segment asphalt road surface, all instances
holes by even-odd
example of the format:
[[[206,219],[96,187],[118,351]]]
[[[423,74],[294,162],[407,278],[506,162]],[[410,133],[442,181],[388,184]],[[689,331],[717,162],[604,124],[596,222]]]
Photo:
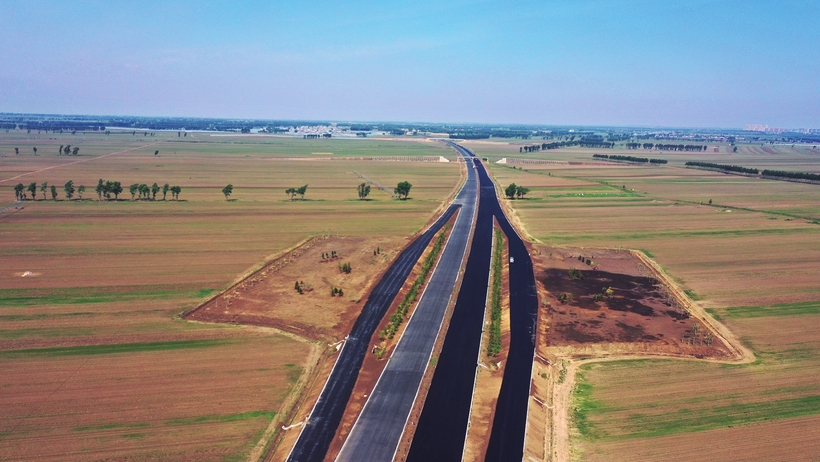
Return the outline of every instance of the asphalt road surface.
[[[481,164],[476,166],[480,182],[480,200],[476,227],[463,281],[444,344],[407,459],[411,462],[434,461],[461,461],[469,419],[471,401],[477,365],[475,361],[479,352],[491,260],[493,216],[497,219],[508,240],[509,252],[515,263],[509,264],[510,285],[511,343],[486,458],[489,461],[522,461],[533,355],[537,297],[531,259],[523,242],[509,223],[499,204],[494,185]]]
[[[470,206],[458,214],[460,218],[466,215],[472,215],[476,196],[476,174],[472,168],[468,168],[468,179],[454,202],[437,221],[402,252],[388,269],[371,293],[339,354],[335,365],[306,423],[302,428],[298,439],[287,459],[289,461],[310,462],[323,460],[339,424],[359,373],[361,366],[369,348],[369,340],[415,264],[432,238],[451,217],[459,207]],[[448,242],[442,257],[452,245]],[[450,285],[448,296],[453,291]],[[450,240],[455,233],[455,228]]]
[[[493,210],[489,201],[496,201],[492,185],[482,184],[476,225],[462,283],[435,371],[407,458],[407,462],[444,461],[461,461],[470,410],[477,365],[476,360],[480,347],[490,268],[493,226]]]
[[[414,312],[408,322],[404,332],[341,450],[337,461],[347,461],[390,462],[394,456],[425,371],[430,360],[434,344],[457,280],[458,274],[463,262],[472,229],[477,195],[476,180],[476,171],[472,162],[468,161],[468,179],[456,200],[462,207],[446,245]]]

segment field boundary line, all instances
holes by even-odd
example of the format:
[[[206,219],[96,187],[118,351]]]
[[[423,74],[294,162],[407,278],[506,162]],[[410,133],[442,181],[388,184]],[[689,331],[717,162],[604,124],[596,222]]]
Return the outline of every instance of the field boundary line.
[[[109,157],[114,155],[132,151],[161,143],[163,141],[157,141],[155,142],[120,151],[114,152],[100,156],[83,159],[63,164],[55,165],[38,170],[21,174],[4,180],[0,180],[0,184],[8,181],[12,181],[19,178],[30,175],[57,168],[66,167],[68,166],[100,159]]]
[[[671,277],[668,276],[659,265],[642,252],[631,249],[628,249],[631,254],[635,256],[651,270],[655,273],[657,278],[664,283],[675,298],[697,319],[714,331],[736,356],[736,359],[727,362],[743,364],[754,362],[755,358],[754,353],[741,342],[724,324],[717,321],[710,315],[697,303],[690,298]]]

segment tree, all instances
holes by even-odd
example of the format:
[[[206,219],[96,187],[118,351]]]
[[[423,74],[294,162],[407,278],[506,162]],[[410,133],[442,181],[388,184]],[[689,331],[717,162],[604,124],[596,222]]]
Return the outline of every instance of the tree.
[[[505,194],[509,199],[513,199],[517,191],[518,186],[514,183],[511,183],[504,191]]]
[[[168,192],[170,189],[170,187],[168,183],[165,183],[163,187],[162,186],[163,200],[164,201],[166,200],[166,196]]]
[[[154,156],[158,156],[159,151],[157,150],[155,150]]]
[[[102,196],[105,191],[105,184],[104,179],[100,178],[96,187],[95,190],[98,195],[98,199],[102,201]]]
[[[63,150],[64,153],[67,157],[70,153],[71,151],[71,145],[67,145]]]
[[[129,191],[132,197],[132,200],[135,200],[135,196],[139,188],[139,184],[136,184],[136,183],[129,186]]]
[[[57,189],[55,185],[51,185],[50,188],[50,194],[51,192],[52,199],[56,201],[57,193]]]
[[[357,188],[358,195],[360,199],[361,200],[365,199],[369,194],[371,190],[371,186],[365,182],[360,184]]]
[[[72,180],[70,180],[64,185],[64,189],[67,199],[70,201],[74,195],[75,191],[74,185]]]
[[[72,155],[75,156],[77,156],[80,148],[78,147],[74,147],[72,151]]]
[[[286,194],[290,195],[290,200],[292,201],[297,193],[297,188],[289,188],[285,190]]]
[[[150,189],[147,184],[140,184],[138,187],[139,195],[141,199],[149,199]]]
[[[77,190],[78,195],[80,200],[82,200],[82,196],[86,189],[87,188],[83,185],[80,185]]]
[[[25,197],[25,192],[24,194],[25,187],[22,183],[18,183],[14,188],[16,200],[19,201],[24,199]]]
[[[33,182],[28,185],[27,189],[30,193],[32,198],[32,200],[36,200],[37,182]]]
[[[394,192],[399,198],[404,200],[408,197],[412,184],[406,181],[404,181],[397,184],[397,186],[394,190]]]
[[[37,147],[34,147],[32,148],[35,156],[37,156]]]
[[[47,199],[46,198],[46,193],[48,189],[48,184],[47,182],[43,182],[40,187],[40,190],[43,194],[43,200]]]
[[[222,192],[225,196],[227,201],[232,192],[233,188],[232,184],[229,184],[222,189]]]
[[[173,196],[174,196],[177,201],[179,200],[179,195],[181,192],[181,187],[175,185],[170,188],[171,191]]]
[[[63,150],[64,146],[65,145],[61,145],[58,150],[58,156],[62,155]]]
[[[530,189],[522,186],[517,186],[516,191],[515,193],[517,198],[521,198],[529,192],[530,192]]]
[[[17,147],[15,147],[15,154],[19,156],[19,148]]]
[[[304,196],[308,187],[308,185],[307,184],[296,188],[296,193],[300,195],[302,200],[304,200]]]
[[[118,195],[124,190],[119,181],[106,181],[103,186],[103,193],[106,197],[106,199],[110,199],[110,194],[113,194],[115,201],[118,200]]]
[[[151,189],[152,196],[152,200],[156,200],[156,196],[159,191],[161,190],[161,188],[156,182],[152,184]]]

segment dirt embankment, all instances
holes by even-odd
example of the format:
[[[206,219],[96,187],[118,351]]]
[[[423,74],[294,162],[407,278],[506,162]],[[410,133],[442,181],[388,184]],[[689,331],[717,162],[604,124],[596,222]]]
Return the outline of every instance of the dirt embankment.
[[[183,316],[188,320],[254,325],[277,328],[309,339],[333,342],[343,338],[349,331],[357,316],[370,285],[386,269],[397,254],[404,240],[396,238],[369,238],[334,236],[317,236],[271,261],[194,310]]]

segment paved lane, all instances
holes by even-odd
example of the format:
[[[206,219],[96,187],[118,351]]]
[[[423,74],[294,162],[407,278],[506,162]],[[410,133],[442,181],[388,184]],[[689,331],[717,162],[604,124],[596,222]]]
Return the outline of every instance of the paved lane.
[[[311,462],[318,462],[324,459],[353,389],[365,356],[370,346],[369,342],[375,330],[415,264],[432,238],[463,204],[470,204],[471,210],[475,201],[476,177],[475,172],[468,168],[468,179],[455,201],[436,222],[401,253],[390,267],[371,293],[339,354],[337,361],[308,419],[308,423],[303,426],[297,441],[288,457],[288,461]]]
[[[393,458],[431,355],[433,347],[462,264],[473,225],[477,193],[476,173],[472,162],[468,162],[468,180],[456,200],[462,207],[448,241],[413,314],[402,336],[340,452],[337,461],[349,461],[388,462]]]
[[[511,343],[495,415],[486,460],[491,461],[501,460],[522,461],[532,361],[534,352],[535,317],[537,306],[534,275],[531,260],[526,247],[505,216],[497,198],[495,186],[482,165],[478,164],[477,168],[480,184],[479,208],[474,237],[462,285],[436,369],[407,459],[408,462],[443,461],[461,461],[463,452],[477,365],[475,361],[479,352],[491,260],[492,230],[494,216],[508,239],[509,252],[516,263],[509,264],[510,280]]]

